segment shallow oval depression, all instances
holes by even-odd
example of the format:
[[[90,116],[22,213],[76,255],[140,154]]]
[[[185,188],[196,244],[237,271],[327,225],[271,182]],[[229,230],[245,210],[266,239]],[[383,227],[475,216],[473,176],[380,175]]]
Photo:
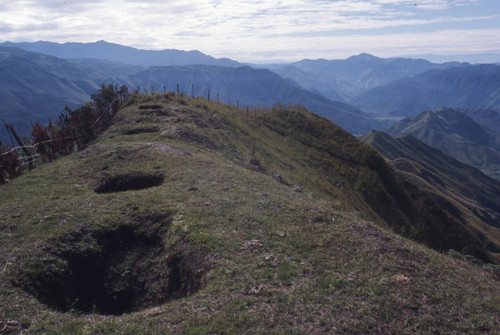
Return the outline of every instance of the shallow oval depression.
[[[109,193],[126,191],[131,190],[140,190],[162,185],[164,181],[164,174],[146,174],[139,172],[130,172],[132,173],[123,174],[109,177],[104,179],[98,187],[94,189],[95,192],[100,194],[105,193]]]
[[[160,129],[157,127],[138,127],[140,128],[135,128],[124,130],[123,133],[125,135],[132,135],[141,134],[154,133],[159,132]]]
[[[32,294],[42,303],[52,309],[64,312],[93,313],[107,315],[120,315],[160,305],[171,300],[187,296],[199,290],[202,283],[202,277],[205,271],[201,256],[197,256],[181,250],[169,253],[165,248],[159,233],[152,233],[140,225],[123,225],[105,230],[81,232],[74,232],[49,243],[50,255],[35,259],[33,263],[23,271],[20,280],[25,290]]]

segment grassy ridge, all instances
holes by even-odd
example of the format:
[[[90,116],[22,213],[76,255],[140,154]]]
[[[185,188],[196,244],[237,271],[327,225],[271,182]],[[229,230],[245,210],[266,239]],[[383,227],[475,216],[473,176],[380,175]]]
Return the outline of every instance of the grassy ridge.
[[[388,231],[389,225],[414,227],[405,208],[385,214],[377,207],[381,202],[385,211],[402,202],[391,198],[391,190],[401,184],[377,154],[331,123],[301,109],[278,107],[271,111],[245,111],[197,99],[169,95],[137,96],[115,116],[114,125],[87,149],[42,166],[0,188],[0,264],[5,264],[0,283],[0,319],[20,322],[17,330],[27,329],[32,333],[129,334],[146,333],[225,334],[248,333],[266,334],[395,333],[399,334],[469,332],[493,333],[499,327],[500,293],[493,275],[473,265],[446,257]],[[162,176],[162,185],[100,194],[93,191],[106,184],[111,189],[132,187],[137,177]],[[75,279],[94,267],[99,267],[97,283],[86,286]],[[141,297],[123,313],[108,307],[130,296]],[[46,294],[55,286],[63,297],[59,305],[46,300]],[[374,200],[370,196],[371,184],[383,186]],[[98,293],[110,293],[106,302]],[[370,219],[387,228],[375,226]]]

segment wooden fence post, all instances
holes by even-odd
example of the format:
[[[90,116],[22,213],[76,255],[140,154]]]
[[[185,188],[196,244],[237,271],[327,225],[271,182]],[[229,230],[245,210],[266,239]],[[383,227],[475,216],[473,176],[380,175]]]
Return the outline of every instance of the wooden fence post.
[[[19,146],[25,155],[27,160],[28,160],[28,166],[30,170],[32,167],[32,161],[31,156],[29,152],[25,146],[12,125],[8,125],[4,120],[5,125],[9,131],[16,140]]]

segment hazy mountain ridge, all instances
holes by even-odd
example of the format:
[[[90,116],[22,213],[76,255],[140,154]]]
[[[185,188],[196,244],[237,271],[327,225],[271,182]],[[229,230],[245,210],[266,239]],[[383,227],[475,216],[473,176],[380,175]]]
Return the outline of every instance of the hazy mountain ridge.
[[[432,69],[445,69],[455,67],[463,67],[470,66],[470,63],[449,62],[441,64],[437,64],[421,59],[397,58],[381,58],[366,54],[362,54],[343,60],[305,60],[285,65],[274,65],[269,68],[284,77],[293,79],[300,83],[304,83],[304,87],[308,89],[314,89],[331,99],[336,99],[339,95],[344,101],[348,102],[365,92],[373,88],[384,85],[402,78],[411,77],[425,72]]]
[[[394,124],[387,129],[387,133],[394,137],[410,134],[421,141],[444,152],[460,161],[474,166],[493,178],[499,180],[500,176],[500,135],[493,131],[478,124],[465,114],[456,110],[448,108],[444,108],[433,111],[424,112],[404,119]]]
[[[146,68],[142,66],[129,65],[117,62],[99,59],[65,59],[70,63],[75,64],[89,71],[95,75],[97,79],[109,78],[116,77],[123,77],[137,73],[144,70]]]
[[[37,66],[43,67],[43,70],[60,77],[73,80],[76,79],[83,79],[92,78],[92,73],[89,73],[86,69],[54,57],[41,53],[37,53],[29,52],[19,48],[0,47],[0,64],[3,68],[15,71],[24,65]]]
[[[196,96],[206,96],[210,88],[213,100],[219,92],[221,101],[228,102],[230,98],[232,104],[240,103],[241,108],[247,105],[258,107],[277,103],[302,105],[334,121],[355,134],[363,134],[374,128],[381,128],[382,124],[355,108],[343,103],[331,101],[318,94],[302,89],[299,85],[266,70],[256,70],[249,67],[227,67],[207,65],[195,65],[175,67],[151,67],[147,68],[97,59],[70,59],[66,60],[43,54],[30,52],[14,48],[4,48],[4,58],[1,65],[8,73],[1,78],[5,81],[2,87],[4,102],[2,115],[8,122],[12,123],[21,135],[30,134],[30,122],[46,122],[50,119],[54,120],[63,110],[66,105],[74,107],[87,101],[90,94],[94,93],[101,83],[125,84],[132,89],[136,88],[163,91],[163,87],[174,92],[178,83],[185,95],[191,95],[193,84]],[[29,81],[18,85],[19,79],[31,77]],[[5,133],[2,140],[8,140]]]
[[[285,65],[272,65],[266,66],[266,68],[283,77],[294,81],[300,84],[303,88],[317,92],[325,97],[335,100],[346,102],[346,97],[342,95],[337,91],[339,87],[343,87],[344,90],[348,90],[351,85],[347,82],[343,82],[335,78],[327,77],[329,78],[324,78],[320,75],[304,71],[292,65],[289,64]]]
[[[0,44],[0,46],[18,47],[30,51],[48,54],[59,58],[76,59],[83,59],[87,58],[100,59],[144,67],[155,66],[189,65],[198,64],[204,64],[224,66],[241,66],[242,64],[232,60],[225,58],[218,59],[204,54],[196,50],[190,51],[186,51],[173,49],[159,50],[144,50],[101,41],[90,43],[67,43],[61,44],[43,41],[28,43],[15,43],[7,42]]]
[[[176,91],[178,83],[181,92],[191,97],[194,84],[194,95],[207,97],[210,89],[211,100],[216,100],[218,93],[220,102],[230,103],[234,105],[238,104],[243,110],[248,105],[252,108],[259,108],[263,106],[271,106],[278,103],[286,105],[291,104],[304,106],[310,110],[333,121],[351,133],[362,134],[367,132],[378,125],[376,121],[361,111],[341,102],[332,101],[312,92],[305,90],[298,86],[267,70],[258,70],[247,67],[232,68],[203,65],[193,65],[181,67],[151,67],[141,72],[127,77],[122,83],[130,86],[149,89],[153,87],[157,91],[162,91],[165,87],[166,91]]]
[[[13,124],[20,134],[30,133],[30,122],[40,121],[45,123],[49,119],[55,119],[63,110],[65,105],[73,107],[84,103],[89,100],[89,95],[98,89],[97,76],[86,69],[54,57],[13,48],[0,48],[0,98],[2,102],[1,117]]]
[[[364,106],[371,112],[391,113],[382,109],[397,97],[396,114],[406,114],[428,109],[427,99],[421,102],[413,87],[409,88],[407,83],[429,75],[446,78],[438,82],[438,89],[430,89],[432,99],[439,108],[446,93],[452,90],[451,100],[457,104],[467,100],[466,106],[476,109],[482,106],[478,99],[495,108],[497,99],[497,73],[488,70],[496,65],[475,66],[465,63],[450,62],[443,64],[434,64],[424,60],[399,58],[384,59],[365,54],[351,57],[345,60],[306,60],[281,66],[270,66],[274,72],[283,72],[283,78],[241,66],[236,62],[229,62],[230,67],[209,64],[228,64],[225,59],[218,60],[198,52],[187,52],[176,50],[150,51],[131,48],[101,41],[94,43],[74,43],[60,44],[47,42],[27,43],[2,43],[69,57],[65,60],[37,53],[32,56],[30,69],[3,62],[17,72],[4,75],[4,108],[1,114],[23,134],[30,132],[29,121],[45,122],[58,116],[66,105],[73,107],[84,102],[103,83],[125,84],[133,88],[162,91],[164,87],[175,92],[177,83],[186,95],[191,95],[193,83],[196,96],[207,96],[210,88],[212,100],[218,92],[223,102],[240,103],[240,107],[266,105],[278,103],[303,105],[309,109],[332,120],[354,134],[361,135],[373,129],[384,129],[394,121],[389,119],[376,119],[347,104],[329,100],[333,98],[343,99],[336,88],[341,87],[358,92],[404,76],[414,77],[392,81],[387,87],[395,86],[391,92],[384,92],[385,85],[370,91],[382,90],[383,94],[377,94],[376,107]],[[205,62],[205,65],[185,65],[177,70],[124,64],[102,59],[81,57],[107,57],[123,62],[147,64],[181,64]],[[45,71],[44,80],[37,80],[35,75],[32,83],[22,82],[28,87],[21,90],[17,79],[30,76],[29,72],[40,73]],[[454,86],[447,83],[448,73],[463,73],[468,73]],[[24,60],[17,60],[25,63],[31,53],[24,51]],[[481,82],[482,72],[487,72],[487,81]],[[433,70],[419,74],[430,68],[442,68],[446,70]],[[16,53],[20,58],[21,50],[17,49]],[[10,90],[9,85],[19,86]],[[242,77],[240,83],[235,76]],[[403,90],[405,94],[394,93]],[[27,97],[19,97],[28,92]],[[470,81],[471,76],[477,80]],[[3,140],[8,139],[4,133]]]
[[[500,134],[500,110],[482,109],[476,109],[470,108],[472,109],[458,109],[470,117],[479,124],[491,129]]]
[[[350,103],[369,113],[379,115],[410,116],[426,110],[433,110],[441,107],[487,109],[500,109],[500,66],[489,64],[471,66],[458,67],[442,70],[431,70],[414,77],[401,79],[383,86],[375,88],[354,98]]]
[[[440,151],[425,144],[411,135],[393,138],[382,132],[372,132],[360,138],[362,142],[369,144],[390,161],[391,166],[399,172],[407,180],[429,195],[452,215],[473,234],[482,240],[484,249],[500,257],[500,182],[485,175],[474,167],[462,163]]]

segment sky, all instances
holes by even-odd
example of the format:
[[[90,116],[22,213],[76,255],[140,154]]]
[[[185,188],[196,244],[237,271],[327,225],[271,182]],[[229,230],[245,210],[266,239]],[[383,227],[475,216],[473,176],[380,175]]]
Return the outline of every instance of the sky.
[[[258,0],[18,0],[0,1],[0,41],[20,42],[49,41],[61,43],[68,42],[93,42],[102,40],[143,49],[155,50],[166,49],[197,50],[215,57],[226,57],[243,62],[297,61],[301,59],[342,59],[365,52],[381,57],[432,55],[457,55],[490,54],[500,62],[500,0],[342,0],[338,1],[312,0],[263,1]]]

